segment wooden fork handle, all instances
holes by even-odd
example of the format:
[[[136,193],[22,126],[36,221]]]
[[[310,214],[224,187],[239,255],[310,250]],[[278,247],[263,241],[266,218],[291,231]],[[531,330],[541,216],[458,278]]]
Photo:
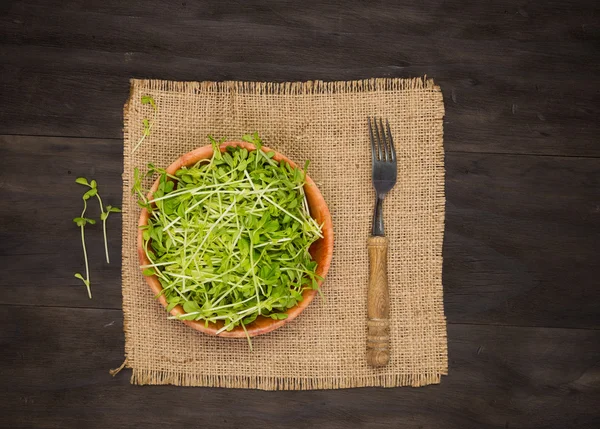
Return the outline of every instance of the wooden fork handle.
[[[383,236],[370,236],[367,244],[370,270],[369,275],[368,294],[367,301],[368,311],[367,354],[367,361],[371,366],[378,367],[387,365],[390,356],[389,347],[389,298],[387,272],[387,261],[388,239]]]

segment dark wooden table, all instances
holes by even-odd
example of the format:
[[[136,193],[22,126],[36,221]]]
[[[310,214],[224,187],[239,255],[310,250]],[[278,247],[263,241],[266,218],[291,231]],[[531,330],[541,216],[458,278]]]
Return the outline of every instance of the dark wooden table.
[[[397,1],[221,1],[25,0],[0,3],[0,251],[2,268],[0,279],[0,426],[60,428],[166,427],[245,428],[600,428],[600,114],[600,8],[595,1],[479,1],[449,0]],[[343,80],[382,76],[424,76],[434,77],[444,93],[447,112],[445,122],[447,214],[443,275],[449,346],[449,374],[440,385],[418,388],[282,392],[130,385],[127,369],[113,378],[107,371],[122,364],[124,346],[120,286],[120,227],[116,216],[108,227],[114,264],[102,264],[101,229],[89,230],[89,248],[94,265],[94,300],[90,300],[73,273],[83,268],[78,228],[70,221],[80,210],[80,189],[74,182],[75,176],[92,176],[100,182],[107,201],[120,204],[122,163],[122,109],[131,76],[183,80]]]

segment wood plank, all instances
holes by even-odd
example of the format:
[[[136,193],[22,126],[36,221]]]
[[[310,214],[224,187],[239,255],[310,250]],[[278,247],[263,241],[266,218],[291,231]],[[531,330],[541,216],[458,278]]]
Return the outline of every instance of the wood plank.
[[[14,2],[1,20],[0,47],[3,104],[0,108],[0,134],[62,135],[118,138],[121,133],[121,107],[128,93],[128,79],[133,76],[185,80],[257,80],[356,79],[374,76],[415,76],[426,74],[437,79],[447,99],[446,134],[447,149],[458,151],[586,155],[599,156],[600,150],[595,142],[600,128],[597,91],[589,90],[600,83],[595,64],[597,23],[592,18],[599,10],[593,1],[580,1],[577,8],[557,1],[549,5],[526,5],[508,0],[496,4],[430,1],[404,4],[388,1],[369,3],[350,1],[340,8],[317,1],[299,4],[292,2],[239,4],[235,7],[207,2],[186,2],[168,7],[157,0],[146,1],[143,6],[114,1],[107,2],[74,0],[69,2]]]
[[[454,322],[489,323],[546,326],[600,327],[600,317],[596,304],[600,295],[596,265],[597,256],[600,252],[600,159],[507,155],[447,154],[446,179],[447,209],[443,277],[446,310],[449,320]]]
[[[600,320],[596,304],[600,297],[595,262],[600,251],[600,185],[599,181],[600,159],[506,155],[448,153],[446,159],[447,216],[443,274],[446,314],[450,322],[599,328]],[[73,182],[76,176],[96,177],[106,202],[121,204],[122,143],[117,140],[107,140],[41,137],[3,136],[0,140],[0,179],[3,201],[0,207],[0,251],[4,267],[0,283],[0,303],[9,304],[110,308],[121,308],[120,275],[120,218],[109,219],[109,239],[113,263],[107,266],[103,260],[101,228],[89,228],[87,233],[92,271],[94,299],[90,301],[73,273],[84,269],[79,232],[71,220],[81,210],[80,187]],[[26,169],[33,153],[40,155],[35,174]]]
[[[0,137],[0,190],[3,200],[0,210],[0,252],[3,268],[0,289],[16,294],[1,301],[9,304],[86,306],[120,308],[122,296],[120,290],[121,244],[121,218],[118,214],[108,219],[109,252],[113,262],[109,265],[105,262],[101,225],[86,229],[86,238],[91,270],[93,301],[87,298],[84,285],[72,275],[76,272],[83,272],[84,266],[79,229],[71,220],[81,213],[83,188],[73,181],[79,176],[93,177],[98,181],[100,192],[105,203],[120,207],[122,198],[121,182],[122,162],[122,143],[115,140],[14,137]],[[95,201],[90,204],[89,214],[98,220],[99,210]],[[31,168],[32,159],[36,161],[36,168]]]
[[[270,392],[229,389],[158,387],[136,387],[128,384],[129,371],[125,370],[112,379],[107,370],[121,363],[123,350],[122,315],[118,310],[43,308],[11,306],[0,310],[0,322],[4,328],[0,332],[0,385],[11,387],[0,391],[0,412],[6,426],[55,428],[74,427],[98,428],[188,426],[202,425],[213,428],[256,427],[341,429],[349,427],[370,428],[531,428],[595,428],[600,421],[597,404],[600,400],[599,365],[600,331],[583,330],[454,325],[449,326],[450,375],[443,378],[440,385],[422,388],[366,389],[290,392]]]

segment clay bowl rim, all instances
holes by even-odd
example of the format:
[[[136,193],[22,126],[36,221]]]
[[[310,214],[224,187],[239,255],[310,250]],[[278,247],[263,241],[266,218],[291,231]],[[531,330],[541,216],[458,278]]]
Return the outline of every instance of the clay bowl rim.
[[[180,320],[185,324],[197,330],[210,335],[229,338],[239,338],[252,337],[268,333],[288,323],[297,317],[310,303],[314,298],[318,291],[313,289],[305,289],[303,293],[303,300],[293,307],[287,310],[288,318],[280,320],[259,316],[257,320],[246,326],[246,332],[241,326],[237,326],[232,330],[215,333],[223,326],[223,322],[205,324],[205,321]],[[318,261],[317,274],[324,279],[330,267],[333,254],[333,227],[330,211],[319,189],[312,179],[307,175],[304,187],[306,194],[314,194],[323,218],[322,238],[318,240],[324,248],[322,260]],[[205,145],[183,155],[172,163],[166,170],[169,174],[173,174],[182,167],[194,165],[199,160],[209,158],[213,153],[212,145]],[[138,227],[146,225],[149,218],[148,210],[144,208],[141,212],[138,224],[137,248],[140,265],[146,265],[150,263],[143,249],[143,230]],[[229,146],[237,146],[245,148],[250,151],[257,150],[253,144],[241,141],[230,141],[220,144],[219,148],[222,153]],[[156,275],[144,277],[154,294],[157,295],[162,291],[162,287]],[[260,149],[265,152],[271,151],[275,152],[273,159],[277,161],[283,161],[294,167],[298,166],[282,154],[264,146]],[[181,305],[177,305],[169,313],[175,316],[185,314]],[[158,189],[159,178],[154,183],[149,193],[148,198]],[[166,309],[168,304],[164,296],[160,295],[158,299]],[[320,288],[323,281],[319,279],[318,283]],[[314,204],[308,204],[312,211]]]

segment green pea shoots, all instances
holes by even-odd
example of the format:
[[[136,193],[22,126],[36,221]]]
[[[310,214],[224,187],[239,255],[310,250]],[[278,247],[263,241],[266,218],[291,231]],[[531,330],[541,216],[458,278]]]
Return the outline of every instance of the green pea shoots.
[[[154,117],[151,122],[149,119],[145,118],[142,120],[143,130],[142,135],[140,139],[137,143],[132,150],[132,154],[136,152],[146,138],[146,137],[150,135],[152,127],[156,121],[157,117],[158,110],[157,105],[153,97],[148,95],[141,96],[141,103],[144,105],[149,105],[153,108],[154,112]]]
[[[101,213],[100,215],[103,225],[104,246],[105,252],[106,262],[110,264],[107,241],[106,221],[110,213],[120,212],[121,211],[118,207],[114,207],[110,205],[104,206],[100,195],[98,192],[96,179],[89,181],[83,177],[76,178],[76,183],[80,184],[89,188],[82,196],[84,206],[80,217],[73,218],[73,222],[77,224],[81,230],[81,238],[83,250],[86,273],[85,279],[80,273],[75,273],[74,276],[83,282],[87,289],[89,298],[92,299],[89,269],[89,265],[85,240],[85,233],[84,229],[87,224],[94,225],[96,221],[90,218],[86,218],[85,214],[87,210],[87,201],[91,198],[96,197],[98,201]]]
[[[90,282],[89,267],[86,245],[85,240],[85,234],[84,229],[85,225],[89,224],[93,225],[97,222],[93,219],[84,217],[87,210],[87,200],[97,191],[93,188],[85,193],[82,198],[84,206],[83,205],[83,210],[80,216],[73,219],[73,222],[77,224],[80,228],[81,232],[81,238],[83,250],[85,265],[86,275],[85,279],[80,273],[75,273],[74,276],[79,279],[83,282],[87,289],[88,295],[90,299],[92,298]]]
[[[275,153],[261,150],[262,140],[255,134],[242,137],[258,149],[252,151],[239,147],[228,147],[224,153],[219,152],[219,143],[211,138],[214,155],[191,166],[182,168],[173,175],[150,164],[146,176],[135,170],[133,191],[138,197],[138,204],[151,212],[148,224],[142,228],[144,247],[150,264],[142,266],[144,276],[156,275],[163,288],[169,311],[177,305],[182,305],[184,312],[180,319],[224,323],[219,333],[241,325],[243,329],[261,315],[280,320],[288,317],[286,311],[302,301],[302,292],[307,288],[318,289],[317,265],[309,253],[310,246],[322,236],[322,228],[311,216],[304,189],[307,164],[303,170],[273,159]],[[141,183],[150,175],[158,175],[158,188],[149,199]]]

